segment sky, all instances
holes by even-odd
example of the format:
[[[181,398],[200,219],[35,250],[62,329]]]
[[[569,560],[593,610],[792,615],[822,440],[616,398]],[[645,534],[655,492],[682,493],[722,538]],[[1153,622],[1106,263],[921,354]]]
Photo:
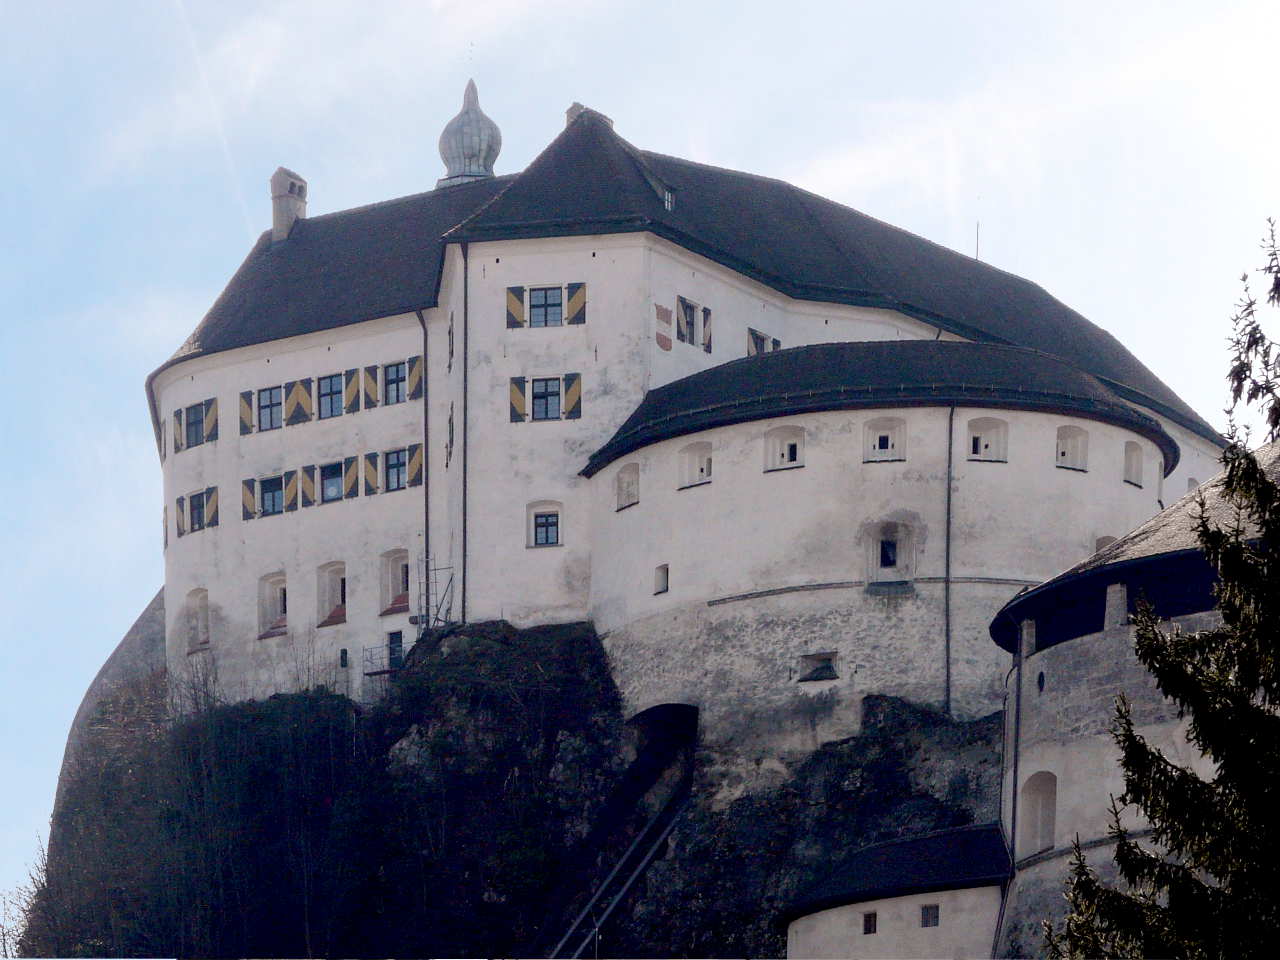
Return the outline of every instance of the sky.
[[[563,129],[565,107],[578,100],[612,117],[621,136],[642,148],[784,179],[1035,281],[1114,335],[1215,426],[1224,427],[1226,336],[1243,273],[1262,265],[1258,247],[1268,216],[1280,216],[1280,127],[1273,122],[1280,3],[947,2],[729,3],[580,0],[352,0],[119,0],[111,4],[0,1],[0,211],[9,241],[0,263],[0,371],[12,389],[0,410],[0,440],[19,460],[0,474],[0,605],[0,892],[20,882],[46,833],[63,746],[75,709],[94,674],[162,582],[160,472],[142,382],[189,334],[270,220],[268,177],[281,164],[307,177],[311,215],[431,189],[443,172],[436,141],[474,76],[482,106],[504,134],[498,173],[519,171]]]

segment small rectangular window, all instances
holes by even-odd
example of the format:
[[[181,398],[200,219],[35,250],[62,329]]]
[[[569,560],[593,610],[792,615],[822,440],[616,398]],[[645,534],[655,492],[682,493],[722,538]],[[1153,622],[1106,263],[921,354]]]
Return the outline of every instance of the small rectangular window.
[[[872,935],[877,933],[877,913],[873,911],[863,913],[863,935]]]
[[[341,462],[322,465],[320,469],[321,478],[321,502],[340,501],[343,497],[343,466]]]
[[[678,298],[677,337],[678,341],[692,344],[696,342],[696,315],[697,309],[694,304],[682,298]]]
[[[561,326],[563,317],[563,306],[562,287],[541,287],[529,289],[529,327],[542,327]]]
[[[185,444],[188,448],[204,443],[204,403],[199,403],[186,408],[184,420],[185,424]]]
[[[388,405],[403,402],[405,398],[405,388],[407,372],[407,365],[405,361],[389,364],[384,367],[384,403]]]
[[[534,546],[559,545],[559,514],[554,512],[534,514]]]
[[[560,420],[560,378],[534,378],[532,382],[532,420]]]
[[[401,592],[407,596],[409,590],[409,582],[410,584],[409,573],[410,570],[408,562],[401,564],[401,576],[400,581]]]
[[[205,525],[205,493],[192,493],[188,499],[189,509],[189,530],[193,532],[203,529]]]
[[[264,516],[282,513],[284,504],[283,493],[283,477],[274,477],[261,480],[261,515]]]
[[[748,356],[752,356],[763,353],[768,352],[769,348],[770,338],[765,334],[748,327]]]
[[[394,631],[388,633],[388,667],[391,669],[400,669],[403,665],[403,631]]]
[[[880,542],[880,566],[883,568],[892,568],[897,566],[897,541],[890,539],[882,539]]]
[[[785,462],[791,464],[797,463],[799,458],[799,446],[797,442],[792,441],[785,444],[784,457]]]
[[[927,904],[921,906],[921,927],[935,927],[939,926],[939,904]]]
[[[976,457],[982,453],[982,438],[977,435],[971,436],[971,455]]]
[[[258,427],[260,431],[280,428],[282,424],[283,389],[279,386],[260,389],[258,393]]]
[[[655,568],[654,591],[655,595],[666,593],[669,589],[669,564],[661,564]]]
[[[318,377],[319,405],[319,419],[324,419],[340,416],[343,412],[343,379],[341,373]]]
[[[389,492],[405,488],[407,479],[407,449],[391,450],[385,454],[385,490]]]

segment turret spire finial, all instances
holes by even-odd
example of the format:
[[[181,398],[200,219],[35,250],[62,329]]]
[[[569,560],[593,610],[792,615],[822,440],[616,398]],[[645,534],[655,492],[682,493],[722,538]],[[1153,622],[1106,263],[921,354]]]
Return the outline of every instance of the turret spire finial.
[[[501,134],[496,124],[480,110],[476,85],[473,79],[468,81],[464,93],[462,110],[446,125],[439,142],[439,150],[446,167],[446,176],[438,181],[437,186],[446,186],[494,176],[493,165],[501,148]]]

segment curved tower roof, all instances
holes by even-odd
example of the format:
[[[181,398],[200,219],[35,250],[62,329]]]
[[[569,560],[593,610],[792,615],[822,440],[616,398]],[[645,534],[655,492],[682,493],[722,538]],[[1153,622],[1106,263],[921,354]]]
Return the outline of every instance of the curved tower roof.
[[[470,79],[465,89],[462,109],[445,127],[439,141],[440,155],[446,166],[446,176],[438,181],[437,187],[446,186],[494,176],[494,163],[501,149],[502,141],[498,126],[480,109],[475,81]]]

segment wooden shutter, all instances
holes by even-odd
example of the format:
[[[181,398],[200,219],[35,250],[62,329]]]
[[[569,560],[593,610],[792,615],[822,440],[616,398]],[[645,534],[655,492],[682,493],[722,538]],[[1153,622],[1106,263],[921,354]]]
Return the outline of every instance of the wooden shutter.
[[[218,488],[214,486],[205,489],[205,523],[206,527],[214,527],[218,525]]]
[[[365,453],[364,460],[364,492],[367,497],[378,493],[378,452]]]
[[[568,283],[567,288],[568,301],[566,309],[566,323],[571,325],[576,324],[584,324],[586,320],[586,283]]]
[[[212,442],[218,439],[218,406],[216,397],[204,401],[204,442]]]
[[[173,449],[175,453],[180,452],[183,448],[184,435],[183,428],[183,409],[176,409],[173,415]]]
[[[185,497],[180,496],[176,498],[176,533],[179,538],[185,535],[186,531],[185,520]]]
[[[298,471],[288,470],[283,475],[283,485],[284,507],[285,511],[292,512],[298,510],[298,496],[299,492]],[[308,506],[304,496],[303,506]]]
[[[343,476],[343,498],[351,498],[359,496],[359,457],[348,457],[344,459]]]
[[[305,508],[314,505],[316,500],[315,491],[315,465],[301,467],[299,483],[301,498],[301,506]]]
[[[581,417],[581,375],[577,373],[566,373],[563,378],[564,390],[564,419],[577,419]]]
[[[705,353],[712,354],[712,311],[708,308],[703,308],[702,313],[703,324],[702,339],[702,346]]]
[[[526,418],[526,377],[512,377],[510,381],[510,422],[524,422]]]
[[[242,519],[246,521],[254,519],[257,515],[256,480],[251,478],[242,481]]]
[[[421,444],[410,444],[408,448],[408,486],[422,485],[422,472],[423,460]]]
[[[363,406],[367,410],[378,406],[378,373],[380,368],[376,365],[364,367],[364,391]]]
[[[407,362],[407,381],[406,385],[408,400],[420,400],[423,395],[423,376],[422,355],[410,357]]]
[[[308,422],[312,419],[312,378],[306,378],[301,380],[286,382],[284,386],[284,420],[287,425],[293,425]]]
[[[344,413],[351,414],[360,410],[360,371],[358,367],[344,371]]]
[[[520,286],[507,287],[506,308],[506,327],[511,328],[519,328],[525,326],[524,287]]]
[[[254,415],[253,402],[254,394],[251,390],[241,392],[239,396],[240,400],[239,407],[239,432],[241,436],[252,434],[254,427]]]

